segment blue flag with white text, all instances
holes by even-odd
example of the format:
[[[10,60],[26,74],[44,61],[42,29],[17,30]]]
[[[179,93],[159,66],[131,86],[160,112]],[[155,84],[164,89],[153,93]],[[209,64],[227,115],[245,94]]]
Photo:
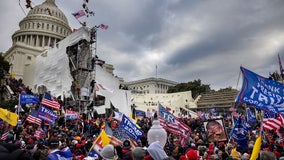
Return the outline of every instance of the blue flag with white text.
[[[29,94],[20,94],[20,102],[21,106],[23,104],[37,104],[39,102],[39,98],[37,96]]]
[[[143,131],[138,128],[135,123],[131,122],[133,121],[131,120],[124,115],[123,114],[122,119],[120,126],[123,130],[124,128],[125,133],[130,137],[136,141],[140,139],[140,138],[143,134]]]
[[[67,148],[64,148],[61,150],[58,149],[50,153],[49,152],[48,158],[51,160],[70,160],[74,159],[72,157],[72,153],[69,147],[65,147]]]
[[[269,110],[272,112],[278,112],[284,115],[284,97],[283,99],[284,91],[284,85],[278,82],[261,76],[251,71],[246,69],[247,68],[240,67],[243,77],[243,81],[242,88],[236,100],[236,102],[241,102],[246,104],[251,105],[258,109],[262,110],[265,109]]]
[[[57,114],[51,110],[41,105],[38,112],[38,118],[43,119],[41,120],[45,120],[51,123],[54,123],[57,118]]]
[[[247,117],[249,123],[251,123],[252,124],[257,122],[257,120],[255,114],[250,110],[252,109],[248,109],[247,111],[247,115],[248,119]]]
[[[146,116],[146,112],[144,111],[135,109],[135,116],[137,117],[142,116],[140,117],[145,117]]]
[[[244,125],[244,123],[241,117],[239,117],[236,122],[232,130],[230,131],[230,135],[234,140],[242,149],[246,149],[247,147],[247,140],[246,135],[248,131]]]

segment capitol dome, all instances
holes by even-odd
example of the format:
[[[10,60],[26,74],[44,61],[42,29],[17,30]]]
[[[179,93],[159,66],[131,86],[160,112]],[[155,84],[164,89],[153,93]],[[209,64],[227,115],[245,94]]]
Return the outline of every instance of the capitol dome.
[[[19,26],[21,28],[12,35],[13,44],[19,43],[23,43],[29,46],[36,47],[43,47],[53,45],[59,41],[63,39],[71,33],[71,29],[69,25],[66,17],[62,11],[58,8],[53,0],[46,0],[46,1],[30,10],[28,14],[24,19],[20,21]]]

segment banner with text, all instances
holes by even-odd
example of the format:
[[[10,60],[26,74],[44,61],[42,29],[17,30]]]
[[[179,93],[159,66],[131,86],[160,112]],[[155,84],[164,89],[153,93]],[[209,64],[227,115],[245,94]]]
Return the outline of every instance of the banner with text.
[[[66,109],[66,115],[65,113],[66,120],[72,120],[79,119],[80,115],[79,113],[71,110]]]
[[[262,110],[265,109],[269,110],[273,112],[278,112],[284,115],[284,85],[278,82],[261,76],[257,74],[242,67],[240,67],[243,77],[243,81],[242,88],[236,100],[236,102],[241,102],[255,107]]]
[[[122,120],[120,126],[122,128],[123,128],[126,134],[136,141],[140,139],[140,138],[143,134],[143,131],[138,128],[135,123],[131,122],[133,121],[131,120],[124,115],[122,116]]]
[[[57,114],[51,110],[41,105],[38,112],[38,118],[43,119],[41,120],[45,120],[51,123],[54,123],[57,118]]]
[[[20,102],[21,106],[23,104],[37,104],[39,102],[39,98],[37,96],[29,94],[20,94]]]

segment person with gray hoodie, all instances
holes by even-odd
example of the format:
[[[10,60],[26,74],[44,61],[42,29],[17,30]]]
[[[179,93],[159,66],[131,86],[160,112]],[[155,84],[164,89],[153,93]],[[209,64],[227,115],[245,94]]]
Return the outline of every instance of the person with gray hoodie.
[[[148,152],[152,159],[157,160],[162,160],[168,158],[168,155],[166,154],[159,141],[154,141],[156,142],[151,143],[147,149]]]

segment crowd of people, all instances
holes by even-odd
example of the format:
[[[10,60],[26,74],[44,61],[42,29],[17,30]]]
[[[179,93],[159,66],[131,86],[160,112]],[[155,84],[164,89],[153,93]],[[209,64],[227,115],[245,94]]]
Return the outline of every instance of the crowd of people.
[[[135,142],[120,130],[119,121],[111,116],[107,117],[98,117],[92,118],[82,117],[76,120],[66,120],[64,116],[60,115],[54,124],[48,124],[43,121],[40,125],[32,123],[26,120],[29,114],[28,112],[21,112],[19,117],[22,123],[16,126],[12,126],[4,121],[0,121],[0,131],[1,135],[0,150],[0,159],[11,160],[15,160],[19,159],[24,160],[35,160],[48,159],[52,160],[61,159],[79,160],[88,159],[97,159],[90,154],[94,144],[103,129],[109,134],[117,138],[122,143],[110,143],[97,150],[102,159],[109,160],[203,160],[250,160],[256,139],[261,133],[260,125],[256,124],[253,129],[247,135],[247,148],[245,149],[232,139],[229,134],[233,126],[231,117],[223,117],[225,126],[220,127],[212,125],[208,127],[204,125],[204,121],[208,121],[207,125],[213,121],[204,120],[200,117],[194,118],[187,117],[179,118],[192,129],[187,134],[186,145],[182,146],[178,135],[173,135],[167,131],[167,140],[164,147],[159,141],[149,144],[147,140],[147,133],[152,125],[153,117],[141,117],[136,122],[144,134],[139,140]],[[267,130],[263,131],[263,138],[260,152],[257,158],[263,160],[270,159],[284,159],[284,154],[283,139],[284,135],[283,128],[279,130]],[[14,80],[10,84],[15,93],[27,92],[31,93],[29,88],[24,86],[21,82]],[[32,107],[38,107],[38,104]]]
[[[1,138],[2,140],[0,150],[0,159],[33,159],[37,160],[42,159],[57,159],[50,156],[57,151],[69,147],[73,159],[83,159],[87,157],[93,144],[103,127],[103,118],[99,124],[95,121],[87,121],[82,125],[77,128],[72,123],[65,125],[58,123],[47,130],[48,135],[43,135],[38,137],[34,135],[36,130],[42,130],[39,126],[32,124],[25,124],[15,127],[11,127],[4,123],[1,124],[1,129],[3,135],[7,127],[9,127],[9,134],[5,139]],[[201,132],[197,132],[197,127],[193,132],[189,133],[188,141],[186,146],[182,148],[177,135],[168,134],[167,144],[163,148],[159,142],[160,141],[150,144],[147,143],[147,138],[146,134],[139,140],[134,147],[130,145],[130,141],[126,138],[121,145],[115,146],[111,144],[104,146],[100,155],[105,159],[124,159],[143,160],[152,159],[156,160],[171,159],[184,160],[214,159],[222,160],[228,159],[249,160],[258,132],[251,132],[249,136],[248,149],[244,150],[239,147],[237,143],[233,141],[211,142],[207,142],[207,135]],[[280,136],[273,131],[266,131],[266,138],[262,146],[262,151],[259,157],[271,157],[268,159],[283,159],[284,154],[283,149],[282,135]],[[151,122],[143,124],[138,122],[144,132],[147,133],[147,129],[151,126]],[[111,120],[105,120],[107,125],[111,124]],[[90,129],[88,127],[88,122],[92,123]],[[112,130],[116,129],[113,125]],[[91,132],[87,134],[89,129]]]

